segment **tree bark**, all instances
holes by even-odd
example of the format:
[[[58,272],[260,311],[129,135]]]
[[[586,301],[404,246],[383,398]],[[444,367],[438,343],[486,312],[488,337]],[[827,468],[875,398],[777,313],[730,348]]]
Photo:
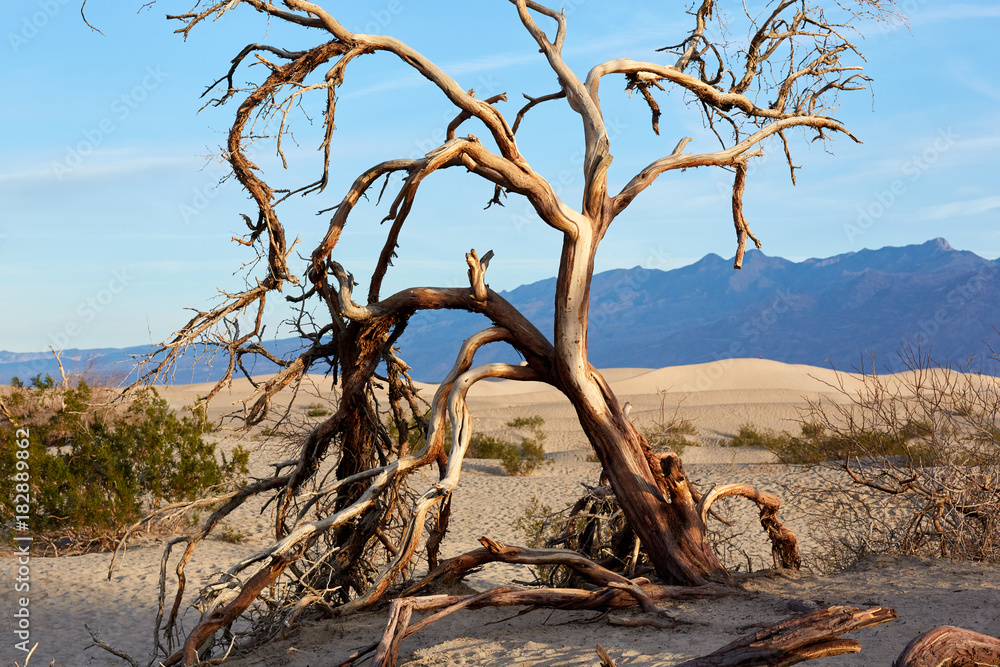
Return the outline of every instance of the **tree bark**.
[[[604,418],[579,401],[573,401],[583,428],[596,452],[629,525],[639,538],[656,572],[665,582],[697,586],[712,581],[725,581],[732,578],[707,542],[707,528],[701,517],[679,458],[675,455],[661,459],[662,475],[659,480],[652,467],[647,444],[621,413],[617,400],[613,398],[605,406],[611,414]]]
[[[656,572],[665,582],[692,585],[728,580],[730,575],[706,541],[707,531],[678,457],[672,456],[668,469],[658,470],[662,462],[656,460],[645,441],[623,414],[620,403],[604,379],[588,360],[589,294],[598,243],[613,219],[611,200],[602,191],[585,193],[584,215],[580,216],[572,233],[565,234],[556,286],[554,327],[555,371],[565,393],[575,409],[582,427],[595,451],[628,522],[640,540]],[[602,144],[603,155],[594,156],[594,170],[606,169],[607,146]]]
[[[952,626],[941,626],[915,637],[893,663],[893,667],[1000,667],[1000,639]]]

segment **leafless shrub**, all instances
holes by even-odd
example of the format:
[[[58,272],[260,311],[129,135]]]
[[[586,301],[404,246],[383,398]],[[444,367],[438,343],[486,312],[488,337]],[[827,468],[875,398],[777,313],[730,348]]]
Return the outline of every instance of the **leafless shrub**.
[[[837,388],[847,401],[812,403],[808,420],[819,427],[812,439],[800,439],[797,445],[840,455],[821,464],[821,485],[795,489],[799,505],[816,508],[813,537],[819,544],[818,565],[824,569],[838,569],[868,555],[886,553],[929,555],[995,563],[1000,562],[1000,384],[995,376],[951,368],[933,363],[917,346],[905,348],[901,355],[906,371],[882,376],[867,371],[855,378],[845,378]]]

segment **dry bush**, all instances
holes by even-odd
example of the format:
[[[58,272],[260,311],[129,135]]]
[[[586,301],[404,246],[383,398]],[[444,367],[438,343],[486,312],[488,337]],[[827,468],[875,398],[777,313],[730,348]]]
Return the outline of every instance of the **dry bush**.
[[[639,430],[647,441],[654,452],[660,452],[671,451],[679,455],[683,454],[685,447],[698,445],[684,436],[694,436],[698,433],[697,429],[691,421],[680,416],[680,408],[683,400],[676,406],[673,411],[668,413],[666,406],[667,391],[658,389],[659,408],[657,417],[653,419],[651,424],[641,426]]]
[[[1000,389],[996,376],[957,370],[935,364],[916,347],[901,352],[906,371],[888,376],[862,372],[860,389],[851,389],[843,382],[837,389],[848,401],[812,403],[809,418],[811,436],[787,440],[784,453],[820,466],[820,484],[792,489],[801,505],[815,509],[814,538],[820,545],[819,567],[835,570],[869,555],[887,553],[930,555],[996,563],[1000,562]]]

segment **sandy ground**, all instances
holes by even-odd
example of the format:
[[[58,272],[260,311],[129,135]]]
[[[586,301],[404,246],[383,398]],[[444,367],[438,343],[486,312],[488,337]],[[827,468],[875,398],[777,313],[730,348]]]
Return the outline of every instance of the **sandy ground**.
[[[596,665],[595,645],[601,643],[621,665],[668,665],[711,652],[734,639],[796,613],[788,603],[810,601],[815,605],[889,606],[897,611],[900,620],[850,635],[864,645],[861,654],[823,659],[825,665],[888,665],[914,635],[937,625],[952,624],[1000,637],[1000,568],[941,560],[894,557],[871,558],[839,574],[820,574],[815,567],[819,546],[812,538],[822,509],[788,499],[781,514],[800,537],[807,569],[799,573],[742,578],[742,591],[725,598],[665,604],[672,615],[688,622],[672,630],[620,627],[590,613],[538,611],[518,616],[518,609],[466,611],[449,616],[405,641],[399,654],[404,665]],[[823,369],[758,360],[728,360],[710,364],[663,369],[614,369],[604,372],[619,399],[633,403],[631,418],[640,426],[651,424],[664,411],[694,421],[700,446],[688,447],[682,456],[691,478],[704,486],[739,481],[785,496],[787,485],[820,485],[819,472],[778,464],[767,451],[718,446],[744,423],[795,433],[809,402],[845,400],[836,387],[857,388],[857,379]],[[584,484],[597,482],[598,465],[587,460],[589,448],[567,400],[543,385],[502,381],[480,383],[471,392],[469,402],[477,431],[509,436],[505,423],[516,416],[543,416],[548,463],[529,477],[506,477],[497,462],[468,460],[453,501],[453,520],[441,554],[446,558],[476,547],[480,535],[515,544],[525,541],[514,525],[533,498],[558,510],[578,498]],[[151,537],[129,550],[123,564],[108,578],[109,555],[95,554],[56,558],[30,558],[30,643],[38,643],[31,665],[116,665],[125,663],[89,645],[85,623],[100,632],[102,639],[147,663],[157,605],[156,588],[166,536]],[[254,655],[231,662],[236,665],[315,667],[334,664],[359,647],[378,641],[386,619],[384,610],[342,620],[313,623]],[[267,544],[268,517],[246,508],[226,523],[247,537],[240,545],[212,538],[200,547],[186,571],[192,591],[241,557]],[[18,563],[5,558],[0,596],[0,659],[4,665],[24,662],[24,653],[15,648],[20,593],[14,591]],[[527,567],[493,564],[466,578],[472,591],[532,579]],[[221,449],[239,444],[257,449],[253,466],[263,474],[270,462],[287,458],[265,439],[219,435]],[[758,567],[769,550],[758,526],[739,539]],[[176,408],[190,403],[207,385],[163,388],[163,394]],[[218,417],[249,387],[239,383],[214,401],[211,416]],[[328,401],[335,393],[317,377],[310,396],[299,397],[299,407]],[[188,628],[196,622],[197,611],[186,611]]]

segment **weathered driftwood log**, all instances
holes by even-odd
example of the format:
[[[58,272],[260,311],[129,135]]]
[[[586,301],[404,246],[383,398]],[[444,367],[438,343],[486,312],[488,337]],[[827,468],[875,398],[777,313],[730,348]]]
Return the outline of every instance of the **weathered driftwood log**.
[[[750,667],[754,665],[788,666],[812,659],[860,651],[860,642],[838,638],[841,634],[891,621],[897,617],[894,610],[882,607],[863,610],[853,607],[840,606],[821,610],[786,619],[770,627],[735,641],[706,656],[681,663],[675,667]],[[611,606],[629,597],[623,591],[612,589],[585,591],[569,589],[517,590],[510,588],[497,588],[475,595],[462,597],[441,595],[416,598],[397,598],[391,605],[389,620],[381,642],[356,652],[338,667],[346,667],[375,650],[374,667],[395,667],[401,640],[444,616],[464,608],[475,609],[490,606],[543,606],[564,609],[594,609],[589,605],[599,600],[602,605]],[[439,611],[411,626],[407,623],[413,611],[435,611]],[[616,665],[609,653],[599,645],[597,650],[603,667]],[[961,663],[941,663],[957,667]]]
[[[952,626],[940,626],[915,637],[893,663],[893,667],[1000,667],[1000,639],[968,630]]]
[[[856,652],[860,651],[860,643],[855,640],[839,639],[841,634],[891,621],[896,618],[896,611],[880,606],[863,610],[854,607],[837,606],[786,619],[765,629],[737,640],[708,655],[681,663],[674,667],[733,667],[759,665],[782,667],[817,658]]]

